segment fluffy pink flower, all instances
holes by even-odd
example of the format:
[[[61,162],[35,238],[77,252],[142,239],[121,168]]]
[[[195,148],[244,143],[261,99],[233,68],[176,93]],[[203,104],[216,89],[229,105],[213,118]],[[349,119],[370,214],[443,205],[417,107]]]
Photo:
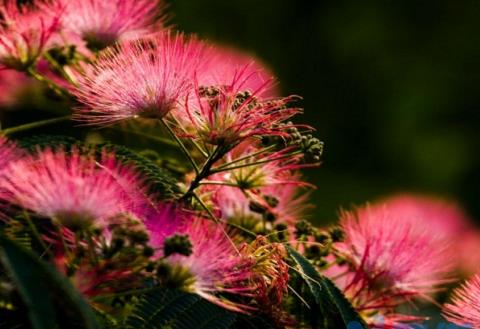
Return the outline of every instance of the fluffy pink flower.
[[[62,24],[64,29],[68,32],[75,33],[85,40],[89,46],[95,49],[101,49],[120,41],[134,39],[154,32],[160,25],[162,15],[161,10],[165,7],[162,0],[56,0],[56,2],[61,3],[65,8],[65,12],[62,18]]]
[[[244,83],[242,88],[251,92],[259,91],[261,97],[274,97],[278,96],[278,92],[272,83],[267,83],[273,81],[273,75],[265,66],[261,61],[250,55],[236,49],[219,46],[215,46],[210,50],[211,54],[211,58],[203,68],[197,75],[199,86],[221,86],[230,84],[241,71],[244,71],[244,75],[249,77]]]
[[[451,201],[428,196],[409,194],[399,194],[379,201],[372,205],[372,208],[377,207],[387,207],[391,213],[402,220],[415,222],[417,227],[421,227],[421,232],[426,228],[437,238],[439,239],[439,243],[450,243],[455,251],[455,258],[451,260],[454,261],[459,269],[466,274],[471,274],[479,271],[480,258],[472,254],[471,249],[480,248],[480,233],[476,228],[460,206]]]
[[[0,27],[0,66],[21,70],[27,68],[34,63],[41,55],[47,46],[52,36],[57,30],[59,26],[59,11],[56,7],[56,15],[47,15],[37,7],[26,5],[17,5],[17,1],[11,0],[7,0],[0,7],[1,18]],[[40,5],[45,4],[40,0]]]
[[[126,169],[117,164],[114,168],[111,162],[103,165],[90,156],[82,156],[76,149],[69,154],[63,151],[45,150],[34,156],[28,156],[11,164],[6,171],[4,180],[0,183],[0,187],[5,191],[5,198],[11,203],[32,211],[41,216],[50,217],[71,228],[85,227],[92,224],[103,225],[108,218],[121,213],[131,211],[135,204],[132,191],[139,187],[134,180],[135,175],[124,176],[123,180],[119,180],[117,175],[125,174]],[[125,183],[127,178],[129,181],[128,188]]]
[[[159,249],[162,255],[165,239],[176,234],[187,235],[192,247],[191,255],[172,254],[165,258],[165,262],[176,269],[185,269],[192,278],[184,289],[197,294],[223,307],[236,311],[245,311],[248,307],[231,301],[224,297],[230,294],[234,295],[238,294],[245,295],[252,289],[245,284],[250,275],[251,263],[239,254],[227,238],[223,227],[205,219],[188,217],[168,207],[159,209],[158,215],[149,217],[145,224],[150,234],[151,245]],[[219,292],[225,295],[219,297]]]
[[[450,321],[461,326],[470,327],[475,329],[480,328],[480,276],[477,275],[466,283],[463,287],[459,288],[454,292],[452,301],[444,307],[444,316]]]
[[[371,317],[379,314],[390,320],[395,319],[399,322],[405,322],[417,319],[411,316],[395,314],[396,306],[417,298],[427,298],[443,284],[447,282],[449,273],[452,268],[450,249],[448,243],[439,243],[433,232],[413,221],[406,221],[387,208],[371,208],[367,206],[352,212],[344,212],[341,217],[341,223],[346,235],[345,241],[336,245],[339,252],[347,261],[350,267],[337,269],[335,275],[338,283],[360,312]]]
[[[125,42],[113,48],[109,48],[102,52],[96,62],[85,67],[83,74],[79,76],[77,88],[72,92],[84,106],[75,110],[74,119],[90,125],[106,125],[115,123],[119,121],[140,117],[155,118],[162,118],[177,106],[177,101],[185,96],[191,87],[194,73],[201,62],[204,45],[194,38],[188,38],[183,35],[165,32],[139,40]]]
[[[0,173],[2,173],[7,169],[8,165],[19,159],[23,154],[23,152],[19,150],[15,143],[14,143],[10,141],[6,138],[0,135]]]
[[[272,135],[282,136],[286,135],[285,131],[288,127],[279,128],[279,124],[301,112],[301,109],[287,106],[297,98],[293,96],[284,98],[265,100],[259,98],[263,91],[269,88],[271,81],[267,81],[255,90],[249,90],[248,83],[252,76],[249,72],[249,65],[239,70],[230,81],[226,81],[224,85],[208,86],[201,86],[197,78],[195,89],[195,95],[189,95],[185,102],[183,110],[175,114],[178,123],[179,129],[185,137],[189,137],[208,144],[217,145],[230,145],[239,143],[250,137]]]

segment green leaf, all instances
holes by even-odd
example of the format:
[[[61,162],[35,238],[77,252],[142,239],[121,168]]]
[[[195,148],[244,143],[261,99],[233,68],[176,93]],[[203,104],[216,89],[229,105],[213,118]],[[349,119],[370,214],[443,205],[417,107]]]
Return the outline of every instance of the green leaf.
[[[330,318],[330,321],[344,325],[346,329],[350,323],[356,322],[363,328],[369,328],[351,304],[340,290],[331,280],[319,274],[314,267],[309,261],[296,251],[288,247],[289,254],[294,261],[300,268],[299,273],[308,286],[316,302],[324,312],[323,316]]]
[[[95,316],[91,308],[75,290],[68,280],[62,276],[50,265],[40,260],[37,256],[13,242],[3,237],[0,237],[0,261],[7,271],[19,292],[23,302],[28,310],[28,316],[34,329],[51,329],[59,327],[60,320],[69,324],[70,328],[100,329]]]
[[[40,149],[44,149],[49,147],[54,148],[64,147],[65,149],[69,149],[73,146],[79,146],[83,143],[74,138],[69,136],[59,135],[45,135],[36,135],[21,139],[18,143],[20,147],[26,149],[27,151],[34,152]]]
[[[186,293],[178,290],[166,289],[159,289],[141,296],[140,300],[126,321],[124,328],[137,329],[188,329],[192,328],[205,329],[226,329],[230,328],[236,319],[236,314],[223,309],[194,294]]]

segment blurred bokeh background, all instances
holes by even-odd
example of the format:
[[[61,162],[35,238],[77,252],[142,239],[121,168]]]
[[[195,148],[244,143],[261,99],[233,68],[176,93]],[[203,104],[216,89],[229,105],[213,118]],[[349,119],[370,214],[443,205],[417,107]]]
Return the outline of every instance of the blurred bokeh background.
[[[317,129],[317,136],[326,143],[322,167],[305,173],[319,186],[311,199],[318,208],[314,220],[323,222],[332,221],[340,207],[347,207],[391,193],[408,191],[427,193],[457,199],[474,218],[480,219],[480,43],[478,38],[480,30],[480,2],[441,0],[432,1],[280,0],[171,0],[172,22],[181,30],[197,33],[211,40],[235,46],[250,52],[266,63],[276,73],[283,94],[297,94],[304,97],[305,115],[297,120],[311,124]]]

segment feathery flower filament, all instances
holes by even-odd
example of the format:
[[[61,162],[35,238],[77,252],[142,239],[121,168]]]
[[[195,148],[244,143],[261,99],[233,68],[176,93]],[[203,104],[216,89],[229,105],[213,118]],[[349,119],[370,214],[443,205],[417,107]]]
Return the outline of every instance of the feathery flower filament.
[[[464,326],[474,328],[480,328],[480,276],[476,275],[462,286],[454,291],[452,300],[444,308],[443,313],[448,320],[460,326]]]
[[[286,98],[267,100],[263,100],[258,97],[261,91],[269,85],[270,81],[265,82],[258,90],[248,90],[245,85],[247,81],[251,78],[251,74],[246,76],[244,67],[233,79],[229,84],[221,86],[200,86],[197,78],[195,89],[195,99],[187,97],[184,108],[185,113],[179,112],[176,116],[179,126],[180,133],[186,136],[210,145],[236,145],[248,138],[254,136],[260,137],[267,135],[286,135],[279,127],[278,124],[302,111],[297,108],[292,108],[287,105],[297,98],[292,96]]]
[[[472,254],[471,250],[480,247],[480,236],[473,222],[455,202],[429,196],[410,194],[399,194],[380,200],[370,207],[386,207],[398,217],[406,221],[411,221],[416,222],[418,227],[424,226],[433,233],[433,236],[438,239],[438,243],[449,243],[454,251],[455,256],[452,260],[461,271],[469,276],[477,272],[480,268],[479,258]],[[420,229],[422,232],[425,228]]]
[[[202,61],[201,53],[204,45],[196,39],[187,37],[177,33],[163,32],[139,40],[123,42],[115,47],[108,48],[102,52],[97,60],[92,64],[85,66],[82,74],[78,77],[77,86],[72,92],[84,106],[76,108],[73,118],[87,125],[105,126],[121,121],[140,117],[160,119],[166,116],[169,112],[177,107],[178,101],[184,97],[192,86],[194,73]]]
[[[62,26],[65,31],[77,34],[86,41],[89,48],[96,50],[100,50],[117,42],[125,40],[130,40],[144,36],[152,33],[157,29],[161,27],[164,5],[161,0],[112,0],[108,1],[100,0],[55,0],[65,7],[65,12],[62,16]]]
[[[342,267],[333,271],[337,281],[357,309],[369,319],[378,313],[386,318],[395,315],[399,322],[412,320],[412,316],[395,314],[395,307],[418,298],[428,299],[430,295],[438,290],[440,286],[448,282],[448,276],[452,266],[448,245],[443,243],[438,243],[435,237],[424,227],[413,221],[406,221],[398,217],[387,208],[371,208],[367,206],[352,212],[343,212],[341,219],[341,224],[345,232],[345,241],[335,245],[337,249],[348,264],[347,271]]]
[[[218,45],[209,49],[211,60],[209,60],[197,74],[198,82],[199,86],[222,86],[227,85],[241,72],[249,78],[244,81],[243,89],[252,91],[259,90],[259,95],[263,98],[274,97],[278,96],[278,91],[270,81],[273,81],[273,74],[257,59],[239,50],[231,48],[219,46]]]
[[[199,218],[192,218],[168,207],[160,207],[158,212],[148,217],[146,221],[146,226],[150,233],[151,242],[154,247],[160,250],[160,256],[163,260],[162,275],[166,275],[167,282],[174,282],[187,291],[195,293],[221,306],[234,311],[245,312],[250,307],[229,300],[228,295],[249,295],[252,289],[247,280],[250,276],[251,262],[236,252],[225,236],[224,228],[212,222]],[[167,252],[165,255],[165,242],[171,246],[172,240],[175,236],[187,236],[190,245],[188,253],[178,251],[187,249],[177,247],[177,253]],[[184,239],[175,238],[177,241]]]
[[[38,215],[54,219],[61,224],[72,229],[85,228],[93,224],[103,226],[107,219],[118,214],[131,211],[135,203],[129,190],[125,188],[111,172],[102,168],[92,156],[82,156],[77,149],[68,154],[62,150],[54,151],[48,149],[33,156],[28,156],[11,164],[5,173],[5,177],[0,185],[4,192],[7,201],[34,212]],[[131,181],[130,189],[140,188],[135,186],[135,182]],[[118,171],[126,170],[117,165]]]
[[[264,236],[260,236],[249,245],[245,245],[242,251],[248,257],[252,259],[253,263],[251,281],[256,286],[255,291],[255,297],[258,303],[264,307],[266,305],[279,305],[288,291],[289,268],[286,262],[287,254],[285,247],[281,244],[277,243],[270,243]]]

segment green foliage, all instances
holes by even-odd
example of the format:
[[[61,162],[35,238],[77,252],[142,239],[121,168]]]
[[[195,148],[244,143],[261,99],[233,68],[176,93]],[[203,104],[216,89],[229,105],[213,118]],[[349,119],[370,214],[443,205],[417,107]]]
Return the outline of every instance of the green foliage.
[[[30,137],[19,140],[19,146],[28,151],[33,152],[39,149],[52,148],[54,149],[62,147],[66,149],[70,149],[74,146],[78,147],[82,146],[82,142],[72,137],[61,135],[35,135]]]
[[[336,328],[347,327],[349,323],[354,322],[361,324],[365,328],[369,328],[358,314],[350,303],[343,294],[334,284],[331,280],[319,274],[311,263],[299,253],[291,248],[287,248],[292,259],[299,268],[299,273],[309,288],[310,293],[313,295],[315,302],[321,311],[320,317],[325,318],[325,326],[328,328]]]
[[[156,163],[128,148],[118,145],[106,143],[95,146],[95,150],[106,150],[110,152],[114,152],[118,160],[125,164],[131,164],[146,178],[146,182],[148,183],[150,188],[149,192],[163,199],[169,199],[173,198],[180,193],[177,186],[177,182],[166,169],[160,168]]]
[[[68,324],[69,328],[99,329],[100,327],[92,310],[66,278],[62,276],[52,267],[42,261],[34,254],[6,238],[0,237],[1,248],[0,261],[13,281],[24,305],[28,310],[28,317],[33,328],[38,329],[49,329],[61,327],[61,324]]]
[[[230,312],[204,299],[197,295],[183,292],[178,290],[166,289],[159,289],[140,296],[139,301],[130,315],[125,322],[122,328],[133,329],[188,329],[192,328],[201,329],[271,329],[276,328],[268,320],[258,316]]]
[[[126,147],[110,143],[96,144],[87,144],[68,136],[48,135],[38,135],[32,137],[26,138],[20,141],[20,146],[32,152],[38,149],[62,147],[68,150],[75,146],[85,152],[95,152],[100,158],[102,151],[105,151],[114,153],[118,161],[128,165],[132,165],[145,179],[149,187],[149,192],[162,199],[173,199],[179,192],[176,181],[171,175],[169,171],[160,167],[153,161]]]
[[[162,328],[177,329],[200,328],[212,328],[225,329],[230,328],[235,319],[235,314],[227,311],[203,299],[197,295],[182,292],[177,290],[161,289],[143,295],[130,316],[126,321],[125,327],[133,329],[147,328],[158,329]]]

